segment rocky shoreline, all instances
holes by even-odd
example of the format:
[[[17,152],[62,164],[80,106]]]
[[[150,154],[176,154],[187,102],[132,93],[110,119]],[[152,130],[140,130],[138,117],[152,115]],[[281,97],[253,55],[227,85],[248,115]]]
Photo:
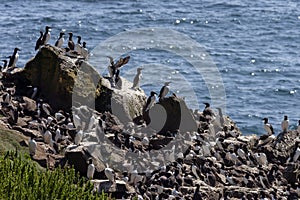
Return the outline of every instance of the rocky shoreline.
[[[142,90],[131,90],[131,83],[122,78],[122,89],[111,87],[110,79],[98,75],[88,63],[80,57],[69,57],[64,50],[47,44],[38,51],[36,56],[29,61],[23,69],[17,68],[8,73],[1,73],[0,95],[1,113],[0,123],[2,128],[14,130],[29,138],[20,143],[28,147],[30,138],[34,139],[38,145],[32,158],[42,166],[50,169],[72,165],[83,176],[87,176],[88,160],[92,159],[96,169],[92,181],[95,185],[95,190],[111,193],[112,197],[129,199],[136,197],[143,199],[251,199],[265,198],[270,199],[298,199],[300,195],[300,161],[298,153],[300,146],[299,130],[290,130],[279,137],[266,135],[261,136],[251,135],[244,136],[232,120],[219,111],[215,116],[211,117],[202,112],[191,112],[180,97],[170,96],[155,104],[148,113],[143,110],[147,97]],[[108,167],[114,169],[115,181],[109,181],[105,171]],[[161,119],[163,109],[165,113],[165,123],[154,119]],[[50,133],[50,140],[46,138]]]

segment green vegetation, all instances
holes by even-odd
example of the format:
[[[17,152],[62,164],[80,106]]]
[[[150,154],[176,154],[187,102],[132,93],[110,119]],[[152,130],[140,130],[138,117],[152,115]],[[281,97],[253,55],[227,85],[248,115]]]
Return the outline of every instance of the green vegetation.
[[[18,153],[8,152],[6,154],[0,157],[0,199],[26,199],[30,200],[41,199],[99,199],[108,199],[107,195],[104,194],[100,195],[96,193],[93,193],[93,184],[85,179],[76,174],[74,169],[60,169],[58,168],[53,171],[47,170],[43,172],[39,170],[29,157],[21,157]]]
[[[22,153],[29,152],[28,147],[20,147],[22,146],[18,143],[23,140],[27,140],[27,138],[18,132],[17,131],[5,129],[4,127],[0,125],[0,153],[1,155],[6,152],[9,151],[13,150],[18,149],[18,151]]]

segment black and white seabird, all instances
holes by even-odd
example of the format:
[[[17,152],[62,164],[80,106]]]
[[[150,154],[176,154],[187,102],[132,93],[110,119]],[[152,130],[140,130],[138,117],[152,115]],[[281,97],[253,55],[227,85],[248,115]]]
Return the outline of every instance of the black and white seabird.
[[[55,44],[55,46],[61,48],[64,42],[64,37],[62,37],[66,34],[64,32],[60,32],[60,35]]]
[[[210,107],[210,104],[208,103],[202,103],[205,104],[205,107],[203,111],[203,114],[205,117],[208,116],[212,117],[215,116],[214,112],[213,111]]]
[[[14,67],[16,67],[16,63],[18,60],[19,56],[18,51],[22,51],[18,48],[15,48],[13,53],[11,57],[10,58],[8,66],[9,68]]]
[[[264,124],[264,128],[267,132],[269,136],[274,134],[274,131],[272,125],[268,123],[268,118],[263,118]]]
[[[76,44],[75,47],[75,51],[79,54],[81,54],[82,49],[81,40],[81,36],[77,36],[78,39]]]
[[[289,122],[287,114],[286,116],[285,114],[284,119],[281,124],[281,125],[283,132],[283,133],[287,133],[289,125]]]
[[[42,44],[45,45],[47,44],[50,39],[51,35],[50,33],[51,29],[51,27],[47,26],[45,28],[45,32],[42,38]]]
[[[155,104],[156,100],[156,97],[157,93],[153,91],[152,92],[151,90],[150,95],[147,100],[145,107],[145,112],[146,112],[151,109],[151,107]]]
[[[0,71],[4,70],[5,68],[6,70],[7,64],[7,60],[2,60],[3,64],[3,66],[1,66]]]
[[[70,50],[74,50],[75,49],[75,45],[72,39],[73,35],[73,33],[71,32],[67,33],[69,34],[68,46]]]
[[[169,92],[170,88],[169,89],[169,84],[172,82],[165,82],[164,86],[161,88],[159,96],[159,100],[163,99]]]
[[[36,42],[35,50],[38,50],[43,44],[43,33],[44,32],[40,31],[40,36]]]
[[[29,142],[29,151],[31,156],[34,156],[36,154],[36,150],[37,144],[35,140],[31,138]]]
[[[91,157],[89,160],[89,164],[87,170],[87,178],[89,179],[93,179],[94,174],[95,170],[95,165],[93,163]]]
[[[134,77],[132,89],[135,89],[140,87],[140,81],[142,76],[142,72],[143,68],[137,68],[137,73],[135,77]]]
[[[87,59],[89,54],[88,50],[86,46],[86,42],[83,42],[81,52],[81,56],[85,58],[83,59]]]

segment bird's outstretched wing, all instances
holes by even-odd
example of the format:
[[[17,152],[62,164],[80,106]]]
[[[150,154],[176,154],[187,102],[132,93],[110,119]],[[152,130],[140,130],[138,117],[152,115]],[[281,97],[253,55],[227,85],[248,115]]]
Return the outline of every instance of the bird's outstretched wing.
[[[115,68],[119,68],[128,63],[130,59],[130,56],[128,56],[124,58],[120,58],[118,62],[115,64]]]

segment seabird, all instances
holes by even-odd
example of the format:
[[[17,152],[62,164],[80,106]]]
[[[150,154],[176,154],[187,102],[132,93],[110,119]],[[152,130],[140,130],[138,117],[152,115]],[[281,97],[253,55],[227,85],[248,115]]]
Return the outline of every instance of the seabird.
[[[55,141],[57,144],[58,140],[62,139],[61,138],[61,132],[59,127],[58,126],[55,132]]]
[[[75,47],[75,51],[79,54],[81,54],[82,49],[81,40],[81,36],[77,36],[78,39],[76,44]]]
[[[43,44],[43,39],[42,41],[43,37],[43,33],[44,32],[40,31],[40,36],[36,42],[35,50],[38,50]]]
[[[115,173],[113,169],[108,167],[106,167],[104,171],[105,174],[108,179],[111,183],[114,183],[115,179]]]
[[[95,167],[93,163],[91,157],[89,160],[89,164],[87,170],[87,178],[89,179],[93,179],[94,174],[95,170]]]
[[[14,67],[16,67],[16,63],[18,60],[19,56],[18,51],[22,51],[18,48],[15,48],[13,53],[11,57],[10,58],[8,66],[9,68]]]
[[[202,200],[202,196],[200,192],[200,184],[197,184],[196,187],[196,189],[193,196],[192,200]]]
[[[60,32],[60,35],[55,44],[56,47],[61,48],[64,42],[64,37],[62,37],[66,34],[64,32]]]
[[[7,60],[2,60],[3,64],[4,65],[0,67],[0,71],[4,70],[5,68],[6,70],[7,64]]]
[[[140,86],[140,81],[142,76],[142,72],[143,68],[137,68],[137,73],[135,77],[134,77],[132,89],[134,89],[138,88],[139,90]]]
[[[83,42],[81,52],[82,57],[85,59],[87,59],[89,54],[88,50],[86,46],[86,42]]]
[[[150,95],[147,100],[145,107],[145,112],[146,112],[152,108],[152,105],[153,107],[156,101],[156,97],[157,93],[153,91],[152,92],[151,90]]]
[[[264,124],[264,128],[267,132],[269,136],[274,134],[274,131],[272,125],[268,123],[268,118],[263,118]]]
[[[52,139],[52,135],[50,131],[49,130],[45,130],[47,131],[45,132],[43,138],[44,136],[44,141],[46,144],[50,144]]]
[[[289,122],[287,114],[286,116],[285,114],[284,119],[281,124],[281,125],[283,132],[283,133],[287,133],[289,125]]]
[[[298,146],[296,150],[295,151],[293,158],[293,162],[296,162],[298,159],[300,155],[300,148],[298,143]]]
[[[37,143],[36,142],[34,139],[31,139],[29,142],[29,151],[31,156],[34,156],[36,152]]]
[[[149,144],[149,140],[147,136],[146,136],[142,139],[142,143],[144,146],[148,146]]]
[[[51,110],[52,110],[49,104],[47,103],[42,103],[42,109],[47,116],[51,115]]]
[[[254,155],[256,159],[256,160],[259,164],[260,165],[264,166],[268,164],[267,158],[265,153],[255,153]]]
[[[35,99],[36,95],[37,95],[38,89],[39,88],[35,87],[33,88],[33,92],[31,96],[31,99]]]
[[[83,137],[83,132],[84,131],[80,130],[76,133],[74,140],[75,145],[79,145]]]
[[[75,46],[75,45],[72,39],[73,35],[73,33],[71,32],[67,33],[69,34],[69,37],[68,46],[70,50],[74,50]]]
[[[164,86],[161,88],[159,96],[159,100],[163,99],[169,92],[170,88],[169,89],[169,84],[172,82],[165,82]]]
[[[42,44],[45,45],[47,44],[50,39],[51,35],[50,33],[51,29],[51,27],[47,26],[45,28],[45,32],[42,38]]]
[[[211,117],[215,116],[214,112],[213,111],[210,107],[210,104],[208,103],[202,103],[205,104],[205,107],[203,111],[203,115],[206,117],[207,116],[211,116]]]
[[[114,82],[117,88],[122,89],[122,81],[120,77],[120,70],[117,70],[115,76]]]

